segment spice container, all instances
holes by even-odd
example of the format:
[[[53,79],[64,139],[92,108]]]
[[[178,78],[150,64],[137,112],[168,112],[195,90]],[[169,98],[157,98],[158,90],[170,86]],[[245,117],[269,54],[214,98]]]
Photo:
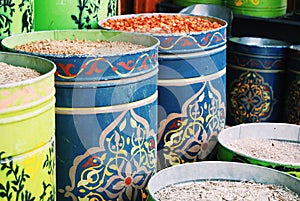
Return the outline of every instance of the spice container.
[[[271,0],[273,1],[266,0],[262,0],[258,1],[254,0],[245,1],[241,0],[227,0],[226,2],[226,6],[232,10],[234,14],[237,14],[251,16],[265,18],[274,18],[285,15],[286,14],[287,4],[287,0]]]
[[[157,78],[158,64],[157,55],[159,42],[156,38],[138,34],[96,30],[61,30],[59,31],[44,31],[10,37],[2,41],[3,45],[11,51],[17,51],[16,46],[44,40],[48,42],[62,40],[60,48],[65,51],[67,41],[74,42],[80,42],[81,46],[78,51],[88,46],[87,42],[102,40],[112,42],[105,48],[91,48],[84,53],[75,54],[70,49],[68,54],[42,53],[33,53],[28,50],[19,52],[38,55],[52,60],[58,67],[55,76],[56,100],[57,170],[57,192],[58,200],[68,200],[72,198],[98,199],[109,200],[117,199],[130,200],[141,200],[145,193],[145,188],[151,176],[156,170],[157,96]],[[124,42],[133,46],[130,51],[120,48]],[[52,46],[48,45],[39,50],[46,49]],[[113,46],[115,51],[111,52]]]
[[[273,169],[252,165],[232,162],[210,161],[206,161],[204,162],[200,162],[183,164],[167,168],[156,173],[150,180],[148,185],[148,189],[150,196],[149,200],[152,201],[159,200],[157,193],[163,189],[171,186],[176,189],[183,189],[175,199],[176,200],[202,200],[200,199],[209,200],[221,200],[222,198],[228,200],[236,200],[240,199],[259,200],[267,199],[266,196],[259,198],[258,193],[260,189],[252,191],[245,189],[246,184],[241,188],[235,192],[232,190],[235,182],[251,182],[257,184],[283,186],[293,192],[291,200],[299,199],[300,193],[299,184],[300,186],[300,180],[292,176]],[[200,185],[201,182],[215,182],[213,187],[207,185],[202,188],[198,187],[197,189],[189,188],[188,190],[184,189],[184,186],[193,185]],[[222,182],[226,181],[232,183],[227,189],[217,188],[218,181]],[[165,192],[164,197],[169,197],[169,200],[172,200],[172,192]],[[281,199],[283,194],[279,194],[277,201]],[[264,193],[268,191],[271,187],[267,190],[263,190]],[[223,191],[223,197],[217,197],[218,195],[222,196]],[[270,198],[274,201],[274,196]],[[218,191],[213,190],[213,189],[218,189]],[[185,194],[186,191],[189,195]]]
[[[99,25],[108,29],[116,29],[127,32],[137,32],[150,34],[159,39],[160,43],[158,58],[159,62],[158,85],[158,152],[158,169],[162,169],[166,167],[193,161],[205,160],[217,143],[217,135],[225,126],[225,104],[226,51],[226,31],[227,23],[221,19],[208,16],[196,16],[184,14],[158,14],[125,15],[109,18],[99,22]],[[197,22],[200,25],[194,26]],[[148,27],[148,20],[150,24]],[[127,22],[129,25],[125,26]]]
[[[100,19],[105,19],[106,17],[115,16],[117,12],[117,0],[84,0],[86,1],[78,0],[73,1],[67,0],[34,0],[34,18],[35,16],[34,25],[34,31],[49,30],[55,30],[78,29],[85,29],[98,28],[97,23]]]
[[[9,200],[29,200],[35,197],[43,197],[50,200],[56,200],[55,191],[56,185],[55,180],[55,136],[54,134],[55,130],[54,111],[55,113],[54,80],[55,64],[48,60],[42,58],[20,54],[2,52],[0,55],[0,62],[11,65],[10,68],[2,66],[5,64],[0,65],[1,76],[8,80],[0,84],[0,134],[1,138],[0,149],[0,197]],[[21,74],[21,68],[28,68],[34,70],[31,74],[35,73],[30,79],[19,81],[14,78],[9,80],[6,73],[13,74]],[[14,72],[16,67],[18,72]],[[5,68],[7,71],[3,72]]]
[[[248,37],[233,37],[228,40],[227,57],[227,81],[226,85],[227,91],[227,113],[226,124],[231,126],[243,123],[266,122],[283,122],[283,113],[285,96],[284,89],[287,52],[289,45],[287,42],[266,38]]]
[[[294,176],[300,177],[300,162],[299,158],[300,148],[300,131],[300,126],[291,124],[277,123],[251,123],[249,124],[244,124],[228,128],[221,132],[218,137],[218,146],[217,156],[218,160],[222,160],[249,163],[267,167],[286,172]],[[232,142],[239,143],[238,146],[233,146]]]

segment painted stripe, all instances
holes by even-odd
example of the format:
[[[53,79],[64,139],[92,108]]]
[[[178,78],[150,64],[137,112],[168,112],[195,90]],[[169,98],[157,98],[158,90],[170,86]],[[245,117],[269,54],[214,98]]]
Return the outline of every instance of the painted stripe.
[[[0,114],[8,113],[24,110],[34,107],[35,107],[44,103],[45,102],[49,101],[50,100],[54,97],[55,93],[55,90],[53,90],[53,92],[47,96],[44,96],[46,97],[40,99],[37,101],[31,102],[28,104],[18,106],[14,107],[9,107],[9,108],[4,110],[0,110]]]
[[[158,80],[158,85],[161,86],[184,86],[198,83],[202,82],[206,82],[209,81],[214,80],[221,77],[226,74],[226,66],[225,68],[213,74],[202,76],[197,77],[193,78],[173,79]]]
[[[245,71],[257,72],[264,73],[280,73],[285,71],[283,69],[279,70],[275,70],[263,69],[257,69],[247,68],[243,67],[230,64],[228,64],[226,65],[230,68],[232,68]]]
[[[182,52],[181,54],[159,54],[159,59],[172,59],[185,58],[189,58],[200,57],[213,55],[213,54],[221,52],[226,49],[226,45],[221,46],[221,47],[210,50],[205,50],[199,51],[192,53],[186,53]],[[226,56],[225,54],[224,56]]]
[[[56,114],[71,115],[82,115],[97,114],[110,113],[126,111],[127,110],[136,108],[150,104],[156,101],[158,96],[158,92],[156,91],[154,94],[144,99],[137,101],[124,104],[109,106],[98,107],[88,108],[72,108],[56,107]]]
[[[134,77],[118,79],[116,80],[110,80],[92,81],[88,81],[84,82],[74,80],[76,81],[72,82],[58,82],[60,81],[55,82],[55,85],[58,86],[75,85],[73,86],[80,85],[114,85],[130,83],[134,82],[138,82],[152,77],[158,73],[158,68],[156,68],[156,69],[150,72],[140,75],[134,76]]]
[[[5,124],[20,121],[34,117],[39,115],[45,112],[55,106],[55,98],[53,98],[53,100],[48,104],[41,108],[34,111],[30,112],[20,115],[12,117],[6,118],[0,118],[0,124]]]

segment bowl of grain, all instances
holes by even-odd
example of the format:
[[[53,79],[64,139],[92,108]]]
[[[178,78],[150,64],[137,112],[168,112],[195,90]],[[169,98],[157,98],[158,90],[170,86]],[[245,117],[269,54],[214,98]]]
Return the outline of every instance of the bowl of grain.
[[[174,200],[178,201],[185,200],[300,200],[300,180],[297,178],[285,173],[269,168],[246,164],[232,162],[212,161],[207,161],[203,162],[199,162],[183,164],[167,168],[156,173],[150,180],[148,185],[148,189],[150,196],[149,201],[169,201]]]
[[[218,137],[218,150],[217,156],[218,160],[230,161],[248,163],[273,168],[290,174],[295,176],[300,177],[300,126],[295,124],[275,123],[250,123],[248,124],[243,124],[227,128],[220,133]]]
[[[153,35],[160,40],[159,52],[161,53],[194,52],[212,49],[222,46],[226,43],[226,32],[227,22],[216,17],[173,13],[145,13],[143,14],[131,14],[109,17],[99,22],[99,26],[104,29],[115,30],[127,32],[145,33]]]

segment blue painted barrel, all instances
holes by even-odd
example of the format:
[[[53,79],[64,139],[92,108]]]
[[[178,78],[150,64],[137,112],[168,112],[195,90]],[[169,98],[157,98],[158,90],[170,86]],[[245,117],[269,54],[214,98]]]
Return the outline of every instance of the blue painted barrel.
[[[54,31],[36,32],[29,35],[17,36],[5,41],[5,45],[13,49],[15,43],[28,42],[38,39],[77,39],[125,41],[146,46],[140,50],[121,54],[95,55],[39,55],[51,59],[57,66],[55,81],[56,91],[56,125],[57,147],[57,190],[58,200],[142,200],[146,195],[145,189],[150,178],[157,169],[156,159],[157,113],[157,101],[158,47],[159,41],[155,38],[150,36],[137,34],[95,30],[71,30],[66,31]]]
[[[296,124],[300,125],[300,71],[300,45],[294,45],[289,48],[288,52],[287,61],[287,67],[286,85],[286,90],[285,115],[285,122]]]
[[[158,50],[159,69],[158,78],[158,137],[157,141],[158,167],[158,171],[166,167],[188,162],[206,160],[209,154],[211,154],[217,142],[217,136],[225,126],[226,102],[226,34],[227,22],[216,17],[204,16],[199,16],[205,19],[222,25],[218,28],[201,32],[161,34],[151,34],[161,41]],[[144,17],[155,17],[155,15],[179,15],[177,14],[168,14],[148,14],[128,15],[112,17],[100,22],[99,25],[105,28],[111,28],[103,25],[105,21],[127,18]],[[184,16],[193,16],[186,14],[178,14]]]
[[[227,74],[227,100],[228,102],[227,125],[234,125],[243,123],[266,122],[283,122],[283,112],[285,96],[284,95],[284,89],[286,61],[287,48],[289,44],[282,41],[264,38],[246,37],[231,37],[228,42],[227,65],[228,69]]]
[[[189,53],[189,47],[192,47],[196,42],[187,47],[178,45],[172,52],[172,49],[160,51],[159,56],[159,67],[158,90],[159,94],[158,103],[159,107],[158,112],[158,120],[159,124],[158,131],[158,169],[162,169],[171,166],[188,162],[192,162],[206,160],[208,156],[214,148],[217,142],[217,136],[225,126],[226,102],[226,37],[222,32],[224,27],[219,30],[215,30],[211,37],[218,37],[218,43],[212,44],[202,48],[201,45],[193,47],[193,51]],[[182,40],[200,41],[198,37],[190,35]],[[204,33],[207,37],[211,33]]]

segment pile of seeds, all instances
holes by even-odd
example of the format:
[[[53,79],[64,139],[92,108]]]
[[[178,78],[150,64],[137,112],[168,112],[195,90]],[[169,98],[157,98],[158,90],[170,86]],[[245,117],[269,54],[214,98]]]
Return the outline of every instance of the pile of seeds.
[[[99,40],[95,41],[83,40],[73,39],[75,40],[68,39],[63,40],[43,40],[29,43],[16,46],[14,49],[22,51],[29,52],[45,54],[55,54],[72,55],[77,54],[84,55],[82,54],[91,55],[97,55],[118,54],[127,53],[132,51],[139,50],[145,48],[144,46],[128,42],[118,41],[107,41]]]
[[[6,63],[2,62],[0,62],[0,84],[4,84],[13,83],[21,81],[23,81],[35,78],[41,75],[40,74],[40,73],[32,69],[28,68],[10,65]]]
[[[115,30],[133,32],[151,33],[158,34],[186,33],[199,32],[211,30],[216,29],[222,27],[220,23],[204,18],[201,16],[188,16],[177,14],[179,15],[163,15],[159,14],[157,15],[147,16],[141,15],[129,18],[125,18],[109,19],[101,24],[103,27]]]
[[[293,163],[300,163],[300,144],[298,143],[294,143],[283,141],[267,139],[255,139],[250,138],[248,139],[239,139],[228,142],[228,146],[233,150],[239,153],[241,153],[246,155],[252,157],[258,158],[264,160],[270,160],[278,162]]]
[[[252,201],[256,200],[263,201],[300,201],[300,195],[296,193],[285,187],[276,185],[268,184],[261,184],[253,182],[242,182],[220,181],[204,181],[202,182],[198,182],[190,183],[183,185],[172,185],[164,188],[160,190],[154,194],[154,198],[160,201],[184,201],[188,200],[201,201],[220,201],[224,200],[231,201]]]

